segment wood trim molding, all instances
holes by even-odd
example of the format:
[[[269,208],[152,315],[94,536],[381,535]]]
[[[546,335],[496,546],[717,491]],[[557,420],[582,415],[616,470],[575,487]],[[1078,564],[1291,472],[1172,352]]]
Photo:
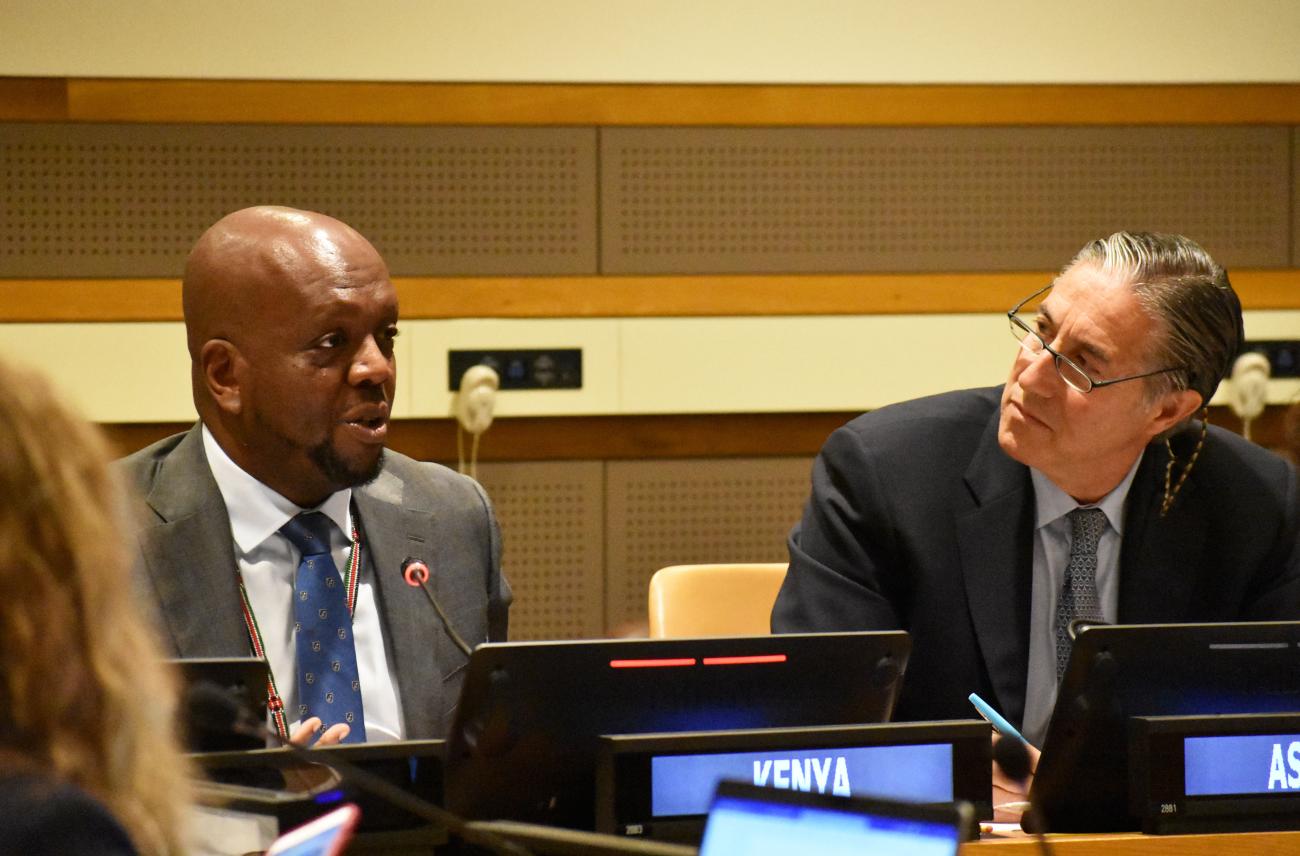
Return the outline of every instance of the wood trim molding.
[[[0,78],[0,121],[34,121],[293,124],[380,124],[678,126],[837,126],[1220,124],[1300,124],[1300,84],[1043,85],[794,85],[471,83],[327,82],[313,81],[56,78]]]
[[[0,77],[0,119],[7,121],[44,121],[51,122],[68,120],[69,115],[66,80],[53,78],[26,78]]]
[[[832,431],[859,414],[855,412],[828,412],[822,413],[592,416],[576,417],[518,417],[497,419],[481,442],[480,461],[594,460],[788,456],[815,455]],[[456,423],[450,419],[395,420],[391,425],[389,447],[417,459],[454,462],[456,458]],[[1290,415],[1286,406],[1270,405],[1252,425],[1253,438],[1264,446],[1300,457],[1300,405]],[[190,427],[188,423],[102,424],[113,447],[124,455]],[[1211,423],[1239,432],[1242,424],[1227,407],[1211,407]]]
[[[521,277],[395,277],[404,319],[668,317],[917,314],[959,314],[1003,311],[1050,279],[1052,272],[978,273],[855,274]],[[179,279],[0,279],[0,322],[117,322],[182,320]],[[1231,274],[1244,308],[1254,310],[1300,310],[1300,269],[1244,269]]]

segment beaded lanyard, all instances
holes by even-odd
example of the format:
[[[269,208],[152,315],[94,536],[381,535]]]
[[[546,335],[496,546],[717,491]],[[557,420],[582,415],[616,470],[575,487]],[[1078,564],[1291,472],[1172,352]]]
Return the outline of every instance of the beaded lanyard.
[[[349,555],[344,576],[347,606],[350,617],[354,612],[359,580],[360,540],[354,512]],[[250,603],[241,573],[236,567],[244,619],[249,636],[253,655],[259,658],[266,659],[262,635]],[[287,741],[289,737],[283,702],[268,662],[267,707],[271,714],[277,730],[282,739]]]

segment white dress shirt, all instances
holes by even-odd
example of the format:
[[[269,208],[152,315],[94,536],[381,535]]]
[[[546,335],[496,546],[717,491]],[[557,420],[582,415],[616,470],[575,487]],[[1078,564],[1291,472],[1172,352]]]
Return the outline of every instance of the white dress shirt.
[[[341,574],[347,566],[352,531],[351,489],[338,490],[316,509],[302,509],[247,473],[234,463],[203,425],[202,436],[207,460],[227,508],[237,563],[262,638],[266,656],[291,729],[297,725],[297,673],[292,600],[295,574],[301,557],[298,550],[277,530],[303,510],[320,510],[338,527],[331,534],[331,555]],[[404,734],[398,691],[386,652],[375,596],[373,576],[366,561],[362,561],[353,618],[353,631],[368,743],[402,739]]]
[[[1103,618],[1107,623],[1115,623],[1118,614],[1119,558],[1124,525],[1124,509],[1131,485],[1141,459],[1140,455],[1122,481],[1100,501],[1082,506],[1035,468],[1030,469],[1035,494],[1036,512],[1030,623],[1030,638],[1025,710],[1022,732],[1032,745],[1041,746],[1057,696],[1056,651],[1056,609],[1064,582],[1071,542],[1071,530],[1067,515],[1078,508],[1095,507],[1103,511],[1108,524],[1098,543],[1096,584]]]

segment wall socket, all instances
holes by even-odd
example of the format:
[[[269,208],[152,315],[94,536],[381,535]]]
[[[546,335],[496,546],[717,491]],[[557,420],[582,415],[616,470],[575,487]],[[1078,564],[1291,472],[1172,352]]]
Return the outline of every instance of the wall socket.
[[[457,391],[464,372],[474,365],[488,365],[500,375],[500,390],[582,389],[582,350],[578,348],[552,348],[548,349],[513,349],[449,350],[448,355],[449,374],[448,391]]]
[[[1271,378],[1293,378],[1300,377],[1300,340],[1269,340],[1251,341],[1247,340],[1242,352],[1258,352],[1266,355],[1271,367]]]

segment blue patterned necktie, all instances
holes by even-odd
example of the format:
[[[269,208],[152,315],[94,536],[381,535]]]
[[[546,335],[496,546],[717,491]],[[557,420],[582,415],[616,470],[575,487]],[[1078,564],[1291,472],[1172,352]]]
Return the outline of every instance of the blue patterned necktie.
[[[1066,515],[1071,527],[1071,544],[1064,582],[1056,609],[1056,666],[1058,683],[1064,673],[1072,646],[1069,630],[1070,623],[1078,618],[1096,623],[1103,620],[1096,582],[1098,562],[1097,551],[1100,538],[1108,525],[1104,512],[1098,508],[1078,508]]]
[[[303,512],[278,530],[302,553],[294,584],[294,610],[300,720],[317,715],[323,722],[321,732],[339,722],[347,723],[351,730],[343,743],[363,743],[366,739],[363,708],[351,617],[347,605],[345,586],[330,553],[330,533],[334,525],[322,512]]]

